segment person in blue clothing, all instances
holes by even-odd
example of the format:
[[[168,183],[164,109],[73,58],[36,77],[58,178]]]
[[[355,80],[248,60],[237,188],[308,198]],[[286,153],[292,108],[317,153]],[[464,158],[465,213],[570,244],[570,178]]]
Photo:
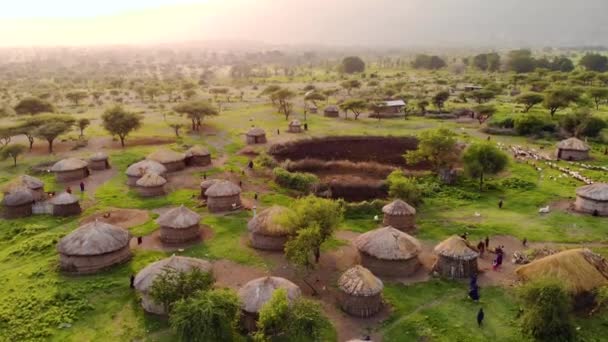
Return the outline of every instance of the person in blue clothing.
[[[483,309],[484,308],[480,308],[477,315],[477,322],[479,327],[481,327],[482,326],[485,315]]]

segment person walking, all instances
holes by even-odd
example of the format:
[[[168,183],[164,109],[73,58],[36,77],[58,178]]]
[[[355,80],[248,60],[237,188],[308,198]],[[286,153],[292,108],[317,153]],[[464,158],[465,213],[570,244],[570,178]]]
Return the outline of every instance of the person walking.
[[[134,288],[134,283],[135,277],[136,276],[132,275],[130,277],[130,288]]]
[[[81,192],[84,192],[85,190],[85,184],[82,180],[79,185],[80,187]]]
[[[485,245],[483,241],[480,241],[477,246],[477,248],[479,251],[480,257],[484,257],[483,256],[485,249]]]
[[[490,237],[486,236],[485,241],[485,249],[488,250],[489,248],[489,238]]]
[[[499,209],[502,209],[503,205],[504,204],[502,199],[501,198],[498,204]]]
[[[480,308],[477,314],[477,322],[479,327],[481,327],[483,323],[484,317],[485,319],[485,315],[483,309],[484,308]]]

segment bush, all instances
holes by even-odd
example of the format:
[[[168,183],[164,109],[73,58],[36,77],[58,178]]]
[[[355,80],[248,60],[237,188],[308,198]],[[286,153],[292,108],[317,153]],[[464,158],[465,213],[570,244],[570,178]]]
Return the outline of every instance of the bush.
[[[538,135],[544,132],[555,132],[555,124],[550,121],[543,118],[537,115],[521,115],[516,118],[514,122],[514,127],[518,135]]]
[[[162,304],[167,312],[171,312],[174,305],[177,301],[187,298],[197,291],[202,290],[207,290],[212,287],[214,280],[211,273],[203,272],[199,269],[195,268],[188,272],[177,271],[167,267],[154,281],[150,291],[150,295],[157,304]]]
[[[398,170],[391,173],[387,178],[387,182],[389,186],[389,195],[395,198],[399,198],[408,203],[415,206],[421,203],[423,194],[422,190],[419,186],[419,182],[415,178],[411,177],[406,177],[402,171]]]
[[[257,165],[266,168],[273,168],[277,166],[278,164],[276,160],[265,152],[262,152],[256,157],[254,161],[255,165]]]
[[[295,172],[291,172],[279,167],[273,168],[273,174],[275,182],[280,185],[287,188],[300,191],[310,191],[319,181],[318,177],[312,174],[308,173]]]
[[[518,178],[514,177],[510,177],[512,178],[503,179],[499,181],[499,186],[504,189],[513,189],[530,190],[535,188],[536,184],[532,182]]]

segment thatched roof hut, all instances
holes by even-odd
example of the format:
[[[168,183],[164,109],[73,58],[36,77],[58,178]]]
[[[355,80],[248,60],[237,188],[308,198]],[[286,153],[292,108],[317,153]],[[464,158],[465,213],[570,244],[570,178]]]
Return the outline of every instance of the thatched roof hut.
[[[5,185],[3,187],[2,191],[7,194],[15,190],[24,188],[30,191],[35,201],[39,201],[45,199],[46,195],[44,191],[44,183],[40,179],[27,175],[22,175],[15,178],[11,181]]]
[[[200,224],[201,216],[197,213],[182,205],[180,206],[169,210],[159,216],[156,222],[160,227],[160,240],[165,243],[174,244],[184,243],[200,239]]]
[[[338,281],[338,287],[340,291],[339,301],[342,309],[349,314],[358,317],[370,317],[377,313],[382,307],[382,296],[383,284],[381,280],[372,274],[372,272],[360,265],[356,265],[349,269],[342,274]]]
[[[88,163],[83,160],[75,158],[67,158],[57,162],[51,167],[51,171],[55,174],[57,181],[64,182],[78,180],[86,178],[89,174]]]
[[[267,142],[266,134],[264,130],[262,128],[256,127],[252,127],[246,134],[246,140],[247,144],[263,144]]]
[[[576,194],[575,209],[578,211],[590,213],[599,216],[608,216],[608,183],[596,183],[581,187],[576,190]]]
[[[205,195],[207,198],[207,206],[211,212],[219,212],[232,210],[240,207],[241,205],[240,192],[241,194],[241,188],[235,184],[229,181],[222,180],[214,184],[205,191]]]
[[[338,106],[332,105],[328,105],[324,110],[324,116],[327,117],[338,117],[339,115],[339,110]]]
[[[64,192],[51,198],[49,201],[52,206],[52,212],[53,216],[70,216],[79,215],[81,212],[81,208],[77,197],[67,192]]]
[[[2,204],[4,208],[4,217],[7,219],[12,219],[31,216],[32,214],[32,205],[34,202],[34,198],[29,189],[25,188],[18,188],[7,194],[3,197]]]
[[[267,250],[282,251],[290,233],[289,229],[282,225],[280,221],[281,217],[287,213],[289,209],[279,206],[273,206],[262,211],[251,219],[248,223],[249,239],[252,247],[258,249]]]
[[[141,304],[145,311],[154,314],[163,315],[167,313],[162,304],[156,304],[149,294],[151,288],[158,276],[168,271],[187,272],[197,269],[205,273],[213,272],[211,263],[205,260],[196,258],[181,256],[176,256],[172,256],[150,264],[138,272],[134,280],[134,286],[142,298]]]
[[[121,228],[110,224],[96,220],[80,227],[61,239],[57,245],[57,249],[60,255],[60,266],[63,271],[71,273],[82,274],[86,274],[95,273],[112,266],[128,261],[132,256],[129,248],[130,234],[127,230]]]
[[[201,198],[205,199],[207,198],[205,194],[206,190],[210,188],[213,185],[221,181],[222,180],[216,179],[205,179],[207,180],[203,180],[200,184],[201,192]]]
[[[383,220],[383,224],[386,226],[391,226],[402,231],[411,231],[415,229],[415,221],[416,209],[407,203],[399,199],[397,199],[392,202],[384,206],[382,209],[384,215]]]
[[[434,270],[444,277],[455,278],[467,278],[478,272],[477,263],[477,259],[479,255],[478,251],[464,239],[458,236],[454,235],[443,241],[434,248],[434,252],[438,255],[438,259],[435,265]]]
[[[242,318],[244,327],[249,331],[254,331],[256,328],[256,323],[259,312],[263,305],[270,300],[275,290],[280,289],[286,289],[288,300],[291,302],[297,299],[301,296],[301,290],[296,284],[284,278],[268,276],[251,280],[239,289],[238,293],[241,303],[241,308],[243,312]]]
[[[208,149],[204,147],[199,145],[195,145],[188,149],[185,154],[186,160],[185,158],[186,165],[191,166],[206,166],[211,164],[211,155]]]
[[[557,145],[557,158],[565,160],[585,160],[589,158],[589,152],[590,148],[587,144],[579,139],[573,137],[560,141]]]
[[[165,195],[164,186],[167,182],[165,178],[155,173],[145,173],[141,178],[136,181],[136,187],[140,195],[144,197],[152,197]]]
[[[167,168],[160,163],[152,160],[145,160],[138,162],[131,165],[127,168],[126,173],[128,179],[127,184],[131,186],[135,186],[138,179],[142,177],[145,173],[155,173],[162,176],[167,172]]]
[[[289,123],[288,130],[288,132],[293,133],[298,133],[302,132],[302,126],[299,120],[295,119]]]
[[[370,270],[375,274],[383,276],[392,276],[401,277],[408,276],[416,272],[420,266],[418,256],[422,249],[418,240],[411,236],[390,226],[370,231],[361,235],[355,240],[355,244],[361,256],[361,264]]]
[[[89,159],[89,168],[93,170],[103,170],[108,169],[110,168],[109,159],[108,155],[105,153],[100,151],[93,154]]]
[[[185,168],[185,161],[186,155],[172,150],[165,149],[161,149],[154,152],[148,155],[146,159],[155,161],[160,163],[165,166],[168,172],[172,172],[182,170]]]

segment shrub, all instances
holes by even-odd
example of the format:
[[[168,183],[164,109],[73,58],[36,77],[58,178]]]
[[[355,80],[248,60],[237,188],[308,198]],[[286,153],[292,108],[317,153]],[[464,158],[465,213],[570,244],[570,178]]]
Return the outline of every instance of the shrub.
[[[179,300],[187,298],[197,291],[202,290],[207,290],[212,287],[214,281],[211,273],[204,272],[196,268],[188,272],[177,271],[173,269],[167,268],[158,276],[153,283],[150,291],[150,295],[157,304],[162,304],[167,312],[171,312],[174,304]]]
[[[545,131],[547,132],[551,132],[555,131],[555,124],[537,115],[521,115],[516,118],[514,122],[514,127],[518,135],[525,135],[540,134]]]
[[[266,153],[267,152],[262,152],[255,158],[254,163],[259,166],[266,168],[273,168],[277,166],[278,164],[274,158]]]
[[[387,178],[387,182],[389,186],[389,195],[392,197],[399,198],[405,201],[410,204],[415,206],[421,203],[423,194],[422,190],[419,186],[418,182],[415,178],[411,177],[406,177],[402,171],[398,170],[391,173]]]
[[[295,172],[291,172],[279,167],[273,168],[273,174],[275,182],[280,185],[287,188],[296,190],[301,191],[310,191],[319,181],[318,177],[312,174],[308,173]]]
[[[536,184],[532,182],[518,178],[514,177],[510,177],[512,178],[503,179],[499,181],[499,186],[502,188],[513,189],[530,190],[535,188]]]

